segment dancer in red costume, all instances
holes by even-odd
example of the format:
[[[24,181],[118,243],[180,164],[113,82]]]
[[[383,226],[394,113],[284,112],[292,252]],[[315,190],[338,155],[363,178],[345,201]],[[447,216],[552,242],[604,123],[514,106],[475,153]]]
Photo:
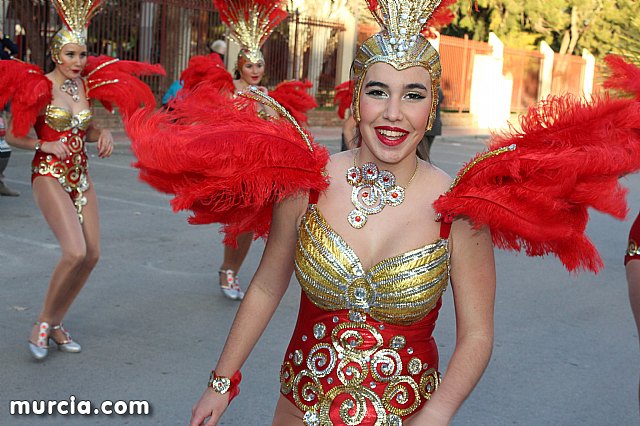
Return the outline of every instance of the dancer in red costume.
[[[265,86],[260,85],[265,72],[265,60],[260,49],[276,27],[288,16],[282,8],[282,0],[259,0],[255,1],[225,0],[214,0],[214,4],[230,31],[230,38],[239,44],[241,48],[237,58],[234,78],[227,72],[221,60],[214,54],[192,58],[188,67],[181,76],[184,86],[181,96],[188,96],[188,91],[203,82],[232,94],[254,87],[277,100],[302,124],[308,120],[305,112],[317,106],[316,101],[306,91],[312,85],[308,82],[289,81],[281,83],[270,93]],[[238,273],[250,248],[254,235],[249,232],[238,236],[234,245],[225,245],[223,261],[219,269],[219,284],[224,296],[234,300],[240,300],[245,296],[238,280]],[[278,115],[274,110],[260,103],[256,103],[257,112],[260,117],[267,119]]]
[[[630,230],[628,243],[624,258],[630,303],[638,331],[640,332],[640,212],[634,222]],[[605,85],[607,87],[627,92],[631,94],[640,102],[640,68],[632,64],[625,61],[622,57],[614,56],[610,56],[606,58],[612,73]],[[640,384],[638,397],[640,402]],[[638,58],[636,58],[636,63],[638,63]]]
[[[437,53],[419,33],[439,1],[420,0],[376,1],[369,4],[383,29],[359,48],[352,69],[354,88],[352,111],[358,125],[361,148],[331,156],[309,140],[308,134],[289,117],[266,122],[252,118],[248,98],[269,102],[262,92],[251,90],[228,102],[208,87],[197,88],[186,103],[169,115],[135,116],[128,126],[143,180],[174,195],[173,208],[192,211],[191,223],[223,222],[228,238],[250,230],[269,237],[263,258],[241,305],[220,358],[209,379],[209,385],[194,408],[190,425],[215,425],[233,397],[238,396],[241,368],[282,298],[294,271],[302,289],[298,319],[280,371],[281,394],[273,421],[275,425],[305,424],[309,425],[448,424],[480,378],[492,350],[495,279],[492,245],[537,256],[554,253],[570,271],[585,269],[597,271],[603,263],[585,234],[589,206],[618,218],[626,214],[625,192],[617,178],[640,168],[640,104],[634,99],[598,98],[587,104],[570,96],[552,97],[531,109],[521,122],[523,131],[493,137],[489,151],[479,154],[453,179],[416,156],[415,148],[434,119],[440,64]],[[443,379],[440,373],[437,347],[432,336],[443,294],[450,282],[456,310],[456,345]]]
[[[0,61],[0,82],[5,89],[0,99],[0,106],[11,100],[12,119],[7,136],[8,143],[16,147],[35,151],[32,167],[32,184],[34,198],[60,245],[61,258],[52,274],[42,310],[29,338],[29,348],[34,358],[40,360],[48,356],[48,346],[50,339],[63,352],[81,352],[81,347],[62,326],[63,318],[89,277],[99,258],[99,221],[96,195],[87,167],[86,142],[96,142],[99,158],[109,157],[113,150],[113,138],[109,130],[96,127],[92,121],[91,100],[99,100],[109,108],[115,103],[124,117],[130,116],[142,103],[153,107],[155,99],[149,88],[131,74],[163,73],[162,68],[128,61],[119,62],[109,57],[87,58],[86,27],[100,5],[100,1],[78,0],[56,0],[52,2],[66,26],[55,34],[50,44],[51,56],[55,64],[54,70],[46,75],[36,66],[16,61]],[[28,135],[32,125],[36,132],[36,139]]]

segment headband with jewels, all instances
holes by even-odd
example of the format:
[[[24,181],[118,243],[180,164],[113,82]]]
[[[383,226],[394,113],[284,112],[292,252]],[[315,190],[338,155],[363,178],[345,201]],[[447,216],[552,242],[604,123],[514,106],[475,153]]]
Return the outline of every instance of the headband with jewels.
[[[441,71],[441,66],[438,52],[421,33],[427,26],[429,20],[442,0],[367,0],[369,9],[380,26],[382,30],[365,41],[358,50],[351,69],[351,78],[354,82],[353,113],[356,121],[360,122],[360,93],[366,72],[370,66],[376,63],[383,62],[393,66],[397,71],[417,66],[427,69],[431,77],[432,101],[432,106],[427,128],[430,129],[433,124],[438,100],[437,92]]]
[[[287,13],[283,8],[282,0],[213,0],[214,5],[217,9],[223,22],[229,28],[229,37],[241,46],[239,57],[243,57],[252,63],[265,62],[260,49],[276,27],[287,17]]]
[[[71,44],[86,45],[86,38],[87,30],[90,20],[98,11],[101,5],[101,0],[52,0],[52,3],[60,17],[64,25],[53,37],[50,44],[50,49],[53,60],[59,62],[62,47],[67,44]]]

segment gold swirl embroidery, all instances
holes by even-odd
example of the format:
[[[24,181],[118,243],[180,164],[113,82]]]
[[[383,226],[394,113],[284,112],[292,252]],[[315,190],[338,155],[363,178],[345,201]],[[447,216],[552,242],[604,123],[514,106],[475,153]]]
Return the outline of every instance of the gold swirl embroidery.
[[[335,349],[330,345],[326,343],[319,343],[312,348],[307,358],[307,366],[317,377],[322,378],[330,374],[336,366],[337,355]]]
[[[384,404],[388,411],[399,416],[405,416],[415,411],[421,402],[420,392],[414,379],[409,376],[401,376],[392,379],[386,388],[382,399]]]
[[[346,358],[358,358],[362,359],[369,357],[383,345],[383,340],[381,335],[375,328],[368,324],[364,323],[345,322],[337,325],[332,331],[332,342],[339,354]],[[365,333],[371,336],[375,339],[375,343],[370,347],[362,347],[365,340],[361,333]]]
[[[382,349],[373,356],[371,363],[371,373],[374,379],[379,382],[388,382],[401,373],[403,365],[400,356],[396,351],[389,349]]]
[[[285,395],[289,394],[292,390],[293,385],[295,377],[295,374],[291,363],[287,361],[282,365],[280,375],[281,393]]]
[[[440,377],[435,369],[431,368],[423,373],[420,379],[419,387],[420,393],[426,400],[430,399],[432,394],[436,391],[439,385],[440,381]]]
[[[330,417],[331,409],[332,405],[337,402],[340,404],[339,413],[344,424],[349,425],[357,425],[361,423],[367,413],[367,401],[369,401],[376,413],[376,419],[375,426],[384,426],[386,422],[386,413],[381,400],[373,391],[364,387],[355,388],[348,386],[336,386],[329,391],[321,403],[319,414],[321,425],[329,425],[333,424]]]
[[[294,400],[299,409],[303,411],[307,411],[313,409],[313,407],[322,402],[325,398],[322,386],[318,378],[311,372],[307,370],[303,370],[295,377],[293,385],[294,390],[293,394]]]
[[[337,368],[337,376],[343,384],[353,387],[358,387],[363,383],[369,372],[368,366],[365,360],[355,357],[349,357],[341,360]]]
[[[626,254],[628,256],[640,256],[640,248],[637,242],[630,238]]]

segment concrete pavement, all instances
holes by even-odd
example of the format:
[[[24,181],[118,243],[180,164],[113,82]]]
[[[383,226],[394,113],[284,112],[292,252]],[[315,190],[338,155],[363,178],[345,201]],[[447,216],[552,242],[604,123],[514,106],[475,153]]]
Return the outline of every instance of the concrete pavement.
[[[217,358],[238,305],[222,297],[217,287],[217,270],[223,252],[216,226],[188,226],[185,213],[172,214],[167,198],[138,181],[124,137],[118,137],[117,150],[111,159],[99,160],[92,145],[90,165],[98,196],[102,223],[102,259],[64,322],[85,350],[80,354],[53,352],[43,363],[32,362],[27,349],[27,337],[39,310],[48,277],[58,258],[56,242],[31,197],[29,168],[32,152],[14,150],[6,175],[8,185],[22,192],[21,198],[0,197],[0,347],[0,425],[187,425],[192,404],[199,398]],[[588,232],[607,265],[599,275],[569,275],[555,258],[536,259],[496,251],[498,274],[495,347],[492,361],[481,382],[457,415],[453,425],[638,425],[638,337],[628,304],[622,258],[631,218],[621,223],[593,212]],[[292,331],[298,307],[299,288],[294,279],[275,316],[243,369],[242,391],[223,418],[222,425],[269,425],[278,393],[279,366]],[[147,400],[153,409],[149,416],[35,416],[10,416],[9,400],[70,400],[71,396],[97,404],[106,400]],[[436,139],[433,151],[433,162],[452,175],[482,147],[487,136],[446,134]],[[454,316],[451,292],[447,290],[436,332],[444,371],[455,341]],[[239,278],[246,284],[257,267],[264,244],[260,240],[254,244]],[[631,216],[640,209],[640,175],[622,179],[630,191]],[[312,129],[318,140],[336,152],[339,146],[339,129]]]

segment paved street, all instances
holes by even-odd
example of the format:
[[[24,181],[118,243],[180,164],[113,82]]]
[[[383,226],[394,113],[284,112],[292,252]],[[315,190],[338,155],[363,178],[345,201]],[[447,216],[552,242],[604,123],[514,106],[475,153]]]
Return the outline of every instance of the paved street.
[[[238,304],[224,298],[218,288],[217,271],[222,255],[221,237],[216,226],[191,226],[186,223],[187,213],[172,214],[167,198],[138,181],[127,144],[120,140],[111,159],[102,160],[95,157],[95,146],[90,145],[90,165],[100,204],[103,257],[64,323],[83,347],[82,354],[66,354],[54,350],[42,364],[32,361],[27,348],[27,337],[40,308],[49,274],[58,259],[57,244],[31,197],[29,168],[32,152],[14,150],[6,174],[8,186],[22,192],[21,198],[0,197],[0,425],[187,425],[192,404],[199,398],[224,341]],[[593,212],[588,232],[607,265],[600,274],[569,275],[555,258],[533,259],[497,251],[498,282],[495,350],[486,374],[455,420],[453,425],[639,425],[637,387],[640,370],[638,337],[629,307],[622,259],[630,224],[640,206],[640,175],[622,179],[629,190],[630,217],[623,223]],[[224,425],[269,425],[277,397],[279,367],[295,321],[299,296],[299,286],[293,281],[270,325],[243,369],[242,391],[220,423]],[[150,416],[9,416],[9,400],[69,400],[71,396],[98,404],[105,400],[148,400],[153,410]],[[432,153],[433,162],[452,175],[482,147],[485,137],[452,131],[437,139]],[[436,329],[444,371],[454,343],[454,313],[449,290]],[[246,285],[259,262],[264,244],[256,241],[239,276]],[[340,148],[336,129],[315,129],[318,139],[334,152]]]

